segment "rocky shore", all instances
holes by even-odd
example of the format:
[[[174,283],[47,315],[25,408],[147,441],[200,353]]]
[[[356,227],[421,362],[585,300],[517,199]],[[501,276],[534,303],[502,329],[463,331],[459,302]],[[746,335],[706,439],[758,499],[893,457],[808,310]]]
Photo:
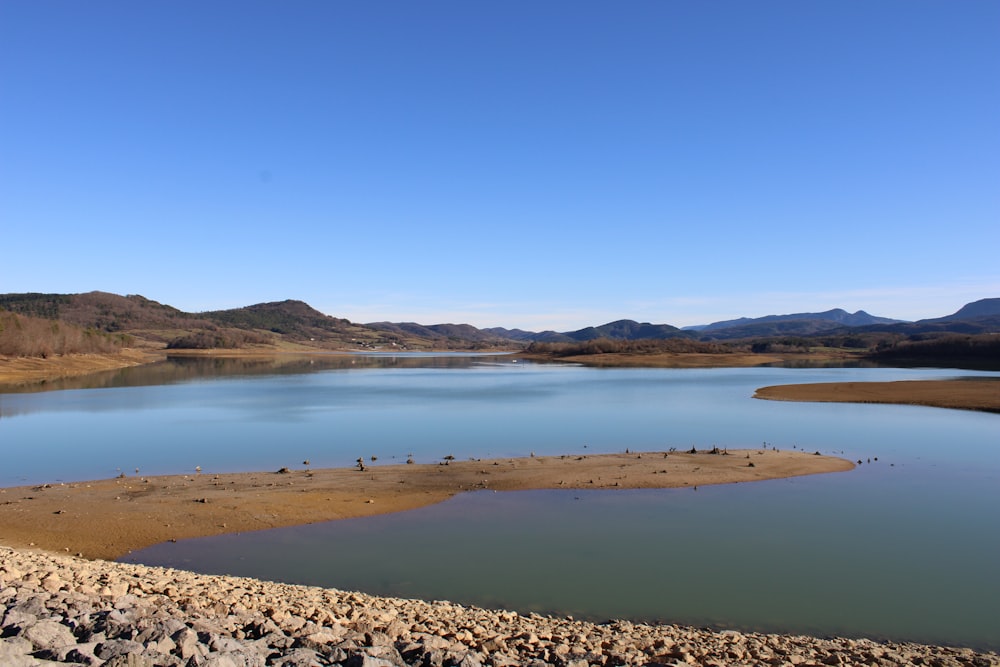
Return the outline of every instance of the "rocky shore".
[[[606,624],[482,609],[449,603],[383,598],[357,593],[83,559],[48,553],[0,547],[0,666],[9,667],[66,663],[112,667],[220,667],[344,665],[348,667],[488,667],[492,666],[567,667],[649,665],[1000,665],[1000,655],[967,649],[849,639],[834,639],[704,630],[671,625],[645,625],[619,621]]]

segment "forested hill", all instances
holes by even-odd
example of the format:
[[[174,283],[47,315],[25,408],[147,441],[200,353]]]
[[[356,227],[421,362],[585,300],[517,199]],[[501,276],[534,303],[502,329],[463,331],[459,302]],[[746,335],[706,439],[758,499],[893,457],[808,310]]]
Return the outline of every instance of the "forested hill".
[[[328,316],[299,301],[291,300],[253,305],[244,308],[198,313],[185,312],[138,295],[123,296],[104,292],[90,292],[81,294],[46,294],[36,293],[0,295],[0,308],[18,314],[62,321],[80,327],[106,333],[127,333],[139,341],[174,348],[241,348],[251,346],[273,346],[302,344],[333,349],[361,348],[405,343],[396,338],[344,319]]]

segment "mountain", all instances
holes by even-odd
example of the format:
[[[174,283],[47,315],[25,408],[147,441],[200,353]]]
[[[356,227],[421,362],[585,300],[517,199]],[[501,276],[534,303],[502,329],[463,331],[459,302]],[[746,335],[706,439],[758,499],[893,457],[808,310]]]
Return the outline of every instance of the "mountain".
[[[454,342],[470,341],[495,345],[508,345],[513,342],[580,342],[603,338],[618,340],[658,339],[691,336],[676,327],[664,324],[639,323],[632,320],[620,320],[595,327],[590,327],[568,332],[545,331],[536,333],[517,329],[511,330],[500,328],[478,329],[470,325],[441,324],[437,325],[422,325],[414,323],[400,323],[382,322],[370,323],[365,326],[378,330],[400,334],[409,334],[429,338]]]
[[[126,333],[147,344],[183,348],[304,346],[331,349],[386,348],[407,349],[517,349],[531,342],[578,343],[603,338],[619,341],[682,339],[717,341],[791,336],[885,334],[908,336],[949,333],[973,335],[1000,332],[1000,297],[968,303],[952,315],[910,323],[871,315],[862,310],[852,313],[839,308],[821,312],[732,319],[682,330],[668,324],[642,323],[626,319],[566,332],[549,331],[535,332],[500,327],[480,329],[468,324],[446,324],[424,325],[411,322],[358,324],[322,313],[299,299],[265,303],[227,310],[191,313],[136,295],[122,296],[104,292],[92,292],[81,294],[0,294],[0,309],[23,315],[63,321],[76,326],[112,334]]]
[[[204,312],[199,315],[218,324],[235,328],[264,330],[283,335],[299,340],[308,340],[333,334],[340,335],[351,335],[357,333],[357,326],[352,324],[349,320],[337,318],[321,313],[302,301],[294,300],[287,300],[279,302],[262,303],[236,309]]]
[[[579,342],[603,338],[618,340],[659,339],[691,336],[678,328],[667,324],[640,323],[632,320],[618,320],[596,327],[590,327],[563,334],[572,340]]]
[[[778,336],[802,336],[815,335],[846,328],[883,326],[902,322],[894,319],[874,316],[862,310],[853,313],[837,308],[828,311],[779,315],[772,315],[756,318],[742,318],[717,322],[691,329],[703,340],[718,340]]]
[[[118,332],[139,329],[177,329],[200,328],[212,326],[211,322],[200,316],[184,312],[138,295],[123,296],[98,291],[81,294],[53,294],[33,293],[0,295],[0,308],[25,315],[60,320],[79,326],[106,332]]]
[[[448,324],[422,325],[411,322],[400,323],[384,322],[377,322],[364,325],[373,330],[390,334],[403,338],[408,337],[415,337],[433,342],[436,346],[457,349],[461,349],[489,347],[509,347],[513,339],[497,333],[490,329],[479,329],[469,324]]]
[[[953,314],[941,317],[924,319],[913,322],[904,322],[886,325],[873,325],[857,328],[857,332],[870,333],[882,332],[910,336],[929,336],[951,334],[974,335],[1000,333],[1000,298],[987,298],[966,304]]]
[[[729,328],[741,327],[767,323],[799,321],[822,321],[844,326],[864,326],[874,324],[887,324],[899,322],[901,320],[873,316],[862,310],[853,313],[838,308],[815,313],[803,313],[780,315],[772,315],[755,318],[744,317],[732,320],[721,321],[699,327],[700,331],[712,331]]]
[[[1000,298],[986,298],[965,305],[954,314],[939,318],[935,321],[977,320],[981,318],[989,318],[1000,317]]]
[[[261,345],[271,346],[283,343],[308,344],[337,349],[353,347],[375,346],[397,342],[374,330],[320,313],[303,302],[294,300],[258,304],[244,308],[198,313],[188,313],[138,295],[124,296],[96,291],[82,294],[44,294],[36,293],[0,295],[0,308],[19,314],[62,321],[87,329],[111,333],[127,333],[148,344],[180,348],[228,348]]]
[[[508,329],[501,327],[494,327],[481,330],[502,339],[525,342],[529,342],[535,339],[534,337],[540,335],[534,332],[525,331],[520,329]]]
[[[888,333],[911,335],[954,333],[971,335],[1000,332],[1000,298],[987,298],[967,304],[951,315],[910,322],[872,315],[862,310],[852,313],[839,308],[822,312],[767,316],[758,318],[742,318],[722,321],[695,327],[686,327],[685,330],[698,335],[703,340],[730,340],[746,338],[761,338],[781,336],[807,336],[831,333]]]

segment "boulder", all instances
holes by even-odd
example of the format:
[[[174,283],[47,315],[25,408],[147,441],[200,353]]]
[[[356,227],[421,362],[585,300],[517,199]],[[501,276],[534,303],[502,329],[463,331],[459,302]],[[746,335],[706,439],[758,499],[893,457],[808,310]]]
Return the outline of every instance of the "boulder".
[[[49,620],[40,620],[24,629],[20,636],[30,641],[36,650],[51,649],[56,649],[68,646],[76,646],[77,640],[70,628],[55,621]]]

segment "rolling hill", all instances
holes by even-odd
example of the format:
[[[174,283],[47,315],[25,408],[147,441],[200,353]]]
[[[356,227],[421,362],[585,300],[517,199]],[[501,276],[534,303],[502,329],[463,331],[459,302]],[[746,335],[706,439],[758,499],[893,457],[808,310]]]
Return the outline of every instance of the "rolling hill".
[[[679,339],[747,344],[769,338],[862,335],[866,341],[879,333],[898,337],[953,334],[971,335],[1000,332],[1000,298],[983,299],[966,305],[951,315],[914,322],[907,322],[837,309],[820,312],[733,319],[682,330],[668,324],[655,324],[625,319],[565,332],[497,328],[480,329],[468,324],[432,324],[377,322],[364,325],[327,315],[298,300],[263,303],[233,309],[194,313],[186,312],[139,295],[124,296],[103,292],[76,294],[47,294],[33,293],[0,295],[0,309],[26,316],[60,321],[82,328],[110,334],[126,333],[142,345],[176,348],[279,348],[293,346],[327,349],[453,349],[457,350],[518,349],[533,342],[556,343],[582,343],[595,340],[628,341]]]
[[[369,328],[323,314],[300,301],[291,300],[253,305],[244,308],[198,313],[188,313],[138,295],[122,296],[104,292],[90,292],[81,294],[44,294],[36,293],[0,295],[0,308],[23,315],[63,321],[76,326],[108,333],[128,333],[141,344],[174,348],[237,348],[301,344],[332,349],[343,349],[398,344],[402,341]]]

